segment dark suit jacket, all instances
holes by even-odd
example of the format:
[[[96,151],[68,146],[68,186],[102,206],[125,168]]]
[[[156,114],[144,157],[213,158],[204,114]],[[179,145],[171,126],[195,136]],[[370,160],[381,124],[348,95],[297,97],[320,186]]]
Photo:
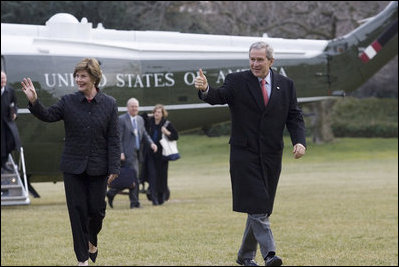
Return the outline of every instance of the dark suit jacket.
[[[79,174],[85,172],[90,175],[96,176],[96,175],[119,174],[120,162],[120,147],[117,106],[115,99],[99,91],[93,100],[89,103],[83,94],[80,92],[63,96],[58,102],[48,108],[45,107],[37,100],[34,105],[29,104],[29,109],[31,113],[41,120],[47,122],[52,122],[64,120],[65,136],[65,143],[60,166],[61,171],[73,174]]]
[[[274,200],[281,169],[282,154],[284,145],[283,140],[283,132],[286,125],[290,133],[293,144],[300,143],[306,146],[305,135],[305,128],[301,110],[297,104],[296,92],[293,81],[270,70],[272,81],[272,90],[267,107],[264,106],[260,83],[250,70],[227,75],[224,84],[218,88],[210,88],[206,95],[199,92],[199,97],[210,104],[228,104],[230,109],[232,126],[230,141],[231,148],[230,153],[230,169],[233,197],[233,210],[252,214],[261,213],[272,213]]]
[[[17,113],[17,101],[13,87],[6,86],[5,85],[5,89],[3,94],[1,97],[1,156],[5,157],[13,150],[21,148],[21,143],[17,126],[14,120],[12,120],[12,113]]]
[[[137,152],[141,148],[136,148],[135,141],[135,136],[131,120],[129,113],[126,113],[119,116],[120,140],[121,151],[125,154],[126,159],[124,165],[124,166],[132,168],[136,171],[136,175],[138,178],[139,164],[139,153]],[[153,142],[146,130],[143,118],[137,114],[136,119],[137,123],[140,145],[143,141],[146,146],[150,146]]]

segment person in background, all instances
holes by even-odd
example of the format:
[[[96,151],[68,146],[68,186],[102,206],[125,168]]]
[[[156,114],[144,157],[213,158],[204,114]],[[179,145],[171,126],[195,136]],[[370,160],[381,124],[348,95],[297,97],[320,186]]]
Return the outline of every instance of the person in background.
[[[257,266],[255,259],[258,242],[266,266],[282,266],[282,259],[276,255],[276,246],[270,226],[269,218],[272,213],[277,186],[280,174],[283,150],[283,132],[286,125],[291,137],[294,158],[297,159],[303,156],[306,148],[305,127],[301,109],[298,107],[295,87],[293,81],[279,74],[271,69],[274,59],[273,48],[265,42],[256,42],[249,47],[249,60],[250,70],[234,73],[227,75],[223,85],[217,89],[208,85],[207,79],[201,68],[195,80],[195,87],[198,91],[199,98],[212,105],[219,104],[229,104],[231,119],[230,156],[230,170],[233,199],[233,211],[247,213],[247,220],[241,245],[236,262],[241,265],[248,266]]]
[[[21,146],[21,143],[17,126],[15,122],[17,115],[17,101],[14,89],[7,85],[7,76],[5,72],[1,70],[1,173],[7,173],[15,171],[6,164],[8,160],[9,154],[14,150],[19,150]]]
[[[168,185],[168,168],[169,162],[162,157],[162,147],[159,141],[164,133],[170,140],[178,140],[178,133],[171,122],[166,119],[168,114],[163,105],[157,104],[153,110],[153,116],[148,116],[147,131],[159,149],[156,153],[146,153],[144,165],[146,169],[145,172],[148,177],[149,187],[147,191],[147,195],[154,205],[161,205],[170,198],[170,191]]]
[[[78,88],[77,92],[63,96],[59,101],[47,108],[40,102],[33,84],[30,78],[24,78],[22,82],[22,88],[29,101],[29,109],[34,116],[43,121],[48,122],[64,121],[65,135],[65,143],[61,161],[60,168],[63,173],[66,198],[72,232],[75,253],[79,265],[88,265],[89,257],[94,263],[98,254],[98,235],[102,227],[106,209],[105,197],[107,185],[118,176],[120,167],[120,146],[118,120],[118,111],[115,99],[105,94],[98,88],[102,75],[99,63],[95,58],[85,58],[76,65],[73,75]]]
[[[157,150],[157,145],[152,140],[146,131],[143,118],[138,115],[139,109],[139,101],[135,98],[130,98],[127,103],[127,113],[120,115],[119,118],[121,157],[120,157],[124,167],[132,168],[136,174],[137,179],[139,176],[139,158],[141,158],[141,144],[149,146],[155,154]],[[138,182],[133,188],[129,188],[130,209],[131,209],[140,207],[139,196],[139,185]],[[108,201],[111,208],[113,208],[113,200],[119,189],[110,187],[107,193]]]
[[[139,169],[139,193],[142,193],[147,194],[146,184],[149,184],[147,172],[145,165],[145,161],[146,155],[149,151],[147,147],[148,146],[143,146],[141,152],[142,152],[142,156],[139,161],[140,168]],[[144,122],[144,126],[146,130],[148,129],[148,125],[149,117],[153,115],[152,113],[150,114],[146,112],[142,112],[138,114],[143,118]],[[141,190],[140,188],[141,185]]]

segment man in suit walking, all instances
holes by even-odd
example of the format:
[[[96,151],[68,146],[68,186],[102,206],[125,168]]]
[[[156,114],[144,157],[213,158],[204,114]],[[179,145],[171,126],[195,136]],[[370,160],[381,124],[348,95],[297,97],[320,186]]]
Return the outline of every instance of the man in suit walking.
[[[8,159],[8,155],[14,150],[20,149],[21,145],[18,129],[15,120],[17,117],[17,101],[14,89],[7,85],[7,77],[5,72],[1,70],[1,173],[5,173],[14,171],[6,165]]]
[[[219,104],[229,104],[231,116],[230,159],[230,170],[233,199],[233,210],[237,212],[243,212],[248,214],[241,246],[238,252],[237,264],[256,267],[255,257],[258,243],[266,266],[282,266],[282,259],[276,255],[276,246],[270,226],[269,217],[272,213],[277,186],[281,170],[283,147],[283,132],[286,125],[291,137],[294,158],[301,158],[305,153],[306,148],[305,127],[302,112],[297,103],[296,92],[293,81],[273,71],[271,67],[274,62],[273,48],[265,42],[256,42],[250,46],[249,53],[250,70],[227,75],[223,85],[217,89],[209,86],[206,77],[200,68],[199,75],[195,80],[195,86],[199,91],[199,97],[204,101],[212,105]]]
[[[130,98],[127,103],[127,108],[128,112],[119,116],[120,141],[121,153],[121,160],[124,167],[131,168],[135,171],[135,176],[138,177],[139,171],[139,157],[141,157],[140,152],[140,147],[142,142],[150,146],[154,153],[157,151],[157,145],[152,140],[145,129],[144,121],[142,117],[138,115],[139,109],[139,101],[135,98]],[[131,209],[140,207],[139,196],[139,184],[137,183],[133,188],[129,188],[130,209]],[[107,192],[108,202],[111,208],[113,207],[113,199],[120,189],[114,188],[111,187]]]

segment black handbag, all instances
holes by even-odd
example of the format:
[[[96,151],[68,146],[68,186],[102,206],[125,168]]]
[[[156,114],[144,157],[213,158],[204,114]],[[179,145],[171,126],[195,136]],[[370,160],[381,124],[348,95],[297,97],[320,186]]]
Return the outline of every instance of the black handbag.
[[[120,173],[118,177],[112,181],[110,185],[108,185],[112,188],[115,188],[121,190],[128,188],[133,188],[138,185],[137,184],[137,177],[136,172],[133,168],[127,167],[122,166],[120,169]]]

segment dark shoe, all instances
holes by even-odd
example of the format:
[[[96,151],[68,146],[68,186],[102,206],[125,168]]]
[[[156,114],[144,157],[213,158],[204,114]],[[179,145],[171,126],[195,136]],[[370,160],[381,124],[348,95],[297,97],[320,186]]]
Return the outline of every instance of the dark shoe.
[[[107,192],[108,203],[111,208],[113,208],[113,197],[111,197]]]
[[[152,198],[150,190],[147,189],[146,194],[147,199],[150,201],[152,201]]]
[[[247,259],[249,258],[245,259],[237,258],[236,262],[240,265],[247,266],[260,266],[254,261],[256,260],[251,259]]]
[[[281,266],[282,264],[282,259],[279,257],[275,255],[271,257],[267,257],[265,261],[265,265],[268,266]]]
[[[95,263],[98,252],[98,248],[97,251],[94,253],[90,253],[89,251],[89,258],[93,261],[91,262]]]
[[[170,191],[168,188],[164,195],[164,200],[165,202],[169,200],[170,198]]]
[[[131,203],[130,205],[130,209],[138,208],[142,208],[141,207],[140,203]]]

